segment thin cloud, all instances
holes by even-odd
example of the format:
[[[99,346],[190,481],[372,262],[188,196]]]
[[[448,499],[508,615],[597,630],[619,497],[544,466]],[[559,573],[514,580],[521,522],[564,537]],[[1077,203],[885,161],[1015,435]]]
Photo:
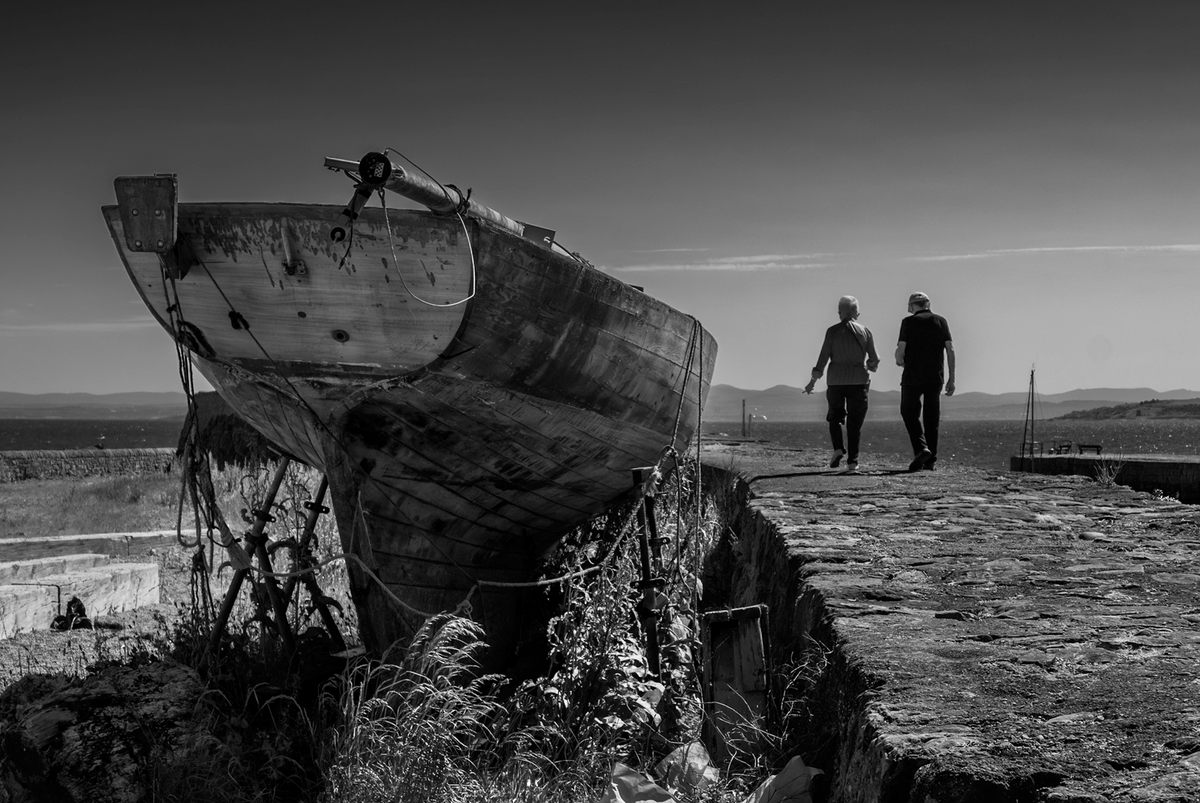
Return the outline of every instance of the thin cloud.
[[[132,319],[121,321],[69,322],[22,324],[0,324],[0,332],[16,334],[25,333],[61,333],[72,334],[117,333],[135,331],[150,328],[156,328],[160,325],[154,319]]]
[[[606,271],[627,273],[646,272],[681,272],[685,271],[700,272],[724,271],[729,272],[776,271],[817,269],[831,267],[830,263],[813,261],[833,254],[816,254],[782,255],[750,255],[716,258],[711,260],[668,263],[639,264],[619,267],[605,267]]]
[[[706,252],[712,250],[709,248],[666,248],[662,249],[657,249],[635,250],[630,251],[629,253],[666,253],[689,252]]]
[[[993,249],[981,253],[946,255],[936,255],[908,257],[904,261],[915,262],[937,262],[995,258],[1001,256],[1052,253],[1200,253],[1200,244],[1167,244],[1163,245],[1068,246],[1001,249]]]
[[[1200,252],[1200,244],[1174,244],[1170,245],[1137,245],[1103,246],[1042,247],[1036,248],[1012,249],[1000,249],[992,253],[1015,253],[1070,252],[1111,252],[1132,253],[1143,252],[1186,253]]]
[[[944,255],[907,257],[903,261],[912,262],[931,262],[954,261],[993,258],[999,256],[1004,252],[985,252],[987,253]]]

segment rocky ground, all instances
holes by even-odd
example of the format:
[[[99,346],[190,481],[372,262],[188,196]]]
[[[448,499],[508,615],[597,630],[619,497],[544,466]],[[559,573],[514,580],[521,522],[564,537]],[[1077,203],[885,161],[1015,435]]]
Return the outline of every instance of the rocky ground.
[[[888,782],[864,777],[869,764],[909,790],[902,800],[1038,800],[1079,803],[1126,800],[1200,801],[1200,508],[1080,477],[1019,474],[940,465],[936,471],[909,474],[901,463],[854,476],[835,475],[823,466],[827,455],[731,442],[709,444],[704,461],[733,470],[749,483],[751,515],[777,544],[802,584],[790,594],[816,599],[840,657],[871,689],[858,702],[862,743],[826,752],[842,799],[871,799],[865,790]],[[747,567],[735,583],[761,591],[779,571],[778,563]],[[744,532],[741,550],[762,550]],[[772,561],[765,550],[750,563]]]

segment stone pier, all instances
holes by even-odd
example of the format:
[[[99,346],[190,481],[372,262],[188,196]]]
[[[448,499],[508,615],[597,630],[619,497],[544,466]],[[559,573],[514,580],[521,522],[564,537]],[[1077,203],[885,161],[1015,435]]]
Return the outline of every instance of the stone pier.
[[[706,582],[707,604],[769,607],[773,692],[790,692],[789,737],[793,751],[828,774],[827,800],[837,803],[891,803],[1200,801],[1200,510],[1179,501],[1079,477],[985,471],[939,463],[937,471],[908,474],[904,465],[875,465],[859,476],[836,475],[824,467],[825,452],[785,450],[755,443],[713,442],[705,447],[703,480],[710,502],[729,516],[723,559],[712,562]]]
[[[1110,481],[1139,490],[1172,496],[1183,502],[1194,504],[1200,502],[1200,455],[1124,455],[1120,453],[1107,455],[1085,454],[1052,455],[1010,458],[1010,470],[1053,475],[1067,474]]]

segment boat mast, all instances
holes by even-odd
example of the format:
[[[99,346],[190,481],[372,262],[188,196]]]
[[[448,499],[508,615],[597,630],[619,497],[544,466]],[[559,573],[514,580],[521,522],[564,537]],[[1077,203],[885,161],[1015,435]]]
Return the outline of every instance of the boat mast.
[[[1022,459],[1026,446],[1028,446],[1030,461],[1030,470],[1033,471],[1034,451],[1033,441],[1035,436],[1034,432],[1035,418],[1034,420],[1035,369],[1031,367],[1030,379],[1022,441]]]
[[[324,166],[328,169],[343,172],[358,181],[354,195],[329,232],[335,243],[344,241],[350,227],[370,198],[373,191],[386,189],[425,206],[437,214],[452,214],[486,220],[516,235],[542,245],[553,252],[588,265],[582,257],[565,249],[553,239],[554,232],[514,220],[471,199],[469,190],[464,194],[454,185],[443,185],[428,177],[414,174],[393,163],[384,153],[370,152],[357,162],[331,157],[325,157]]]

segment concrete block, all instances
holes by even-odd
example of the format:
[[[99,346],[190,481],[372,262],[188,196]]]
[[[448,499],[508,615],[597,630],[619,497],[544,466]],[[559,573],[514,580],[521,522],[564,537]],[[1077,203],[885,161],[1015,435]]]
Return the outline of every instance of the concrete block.
[[[57,591],[54,587],[36,586],[0,585],[0,638],[10,638],[19,632],[48,627],[57,611]],[[49,611],[49,620],[45,617]]]
[[[88,570],[109,563],[109,556],[101,554],[89,553],[85,554],[66,555],[13,561],[0,563],[0,585],[35,581],[42,577]]]
[[[82,600],[89,617],[108,615],[158,603],[160,599],[159,568],[156,563],[114,563],[41,576],[32,581],[41,585],[0,584],[0,639],[24,630],[48,629],[55,618],[73,596]]]

